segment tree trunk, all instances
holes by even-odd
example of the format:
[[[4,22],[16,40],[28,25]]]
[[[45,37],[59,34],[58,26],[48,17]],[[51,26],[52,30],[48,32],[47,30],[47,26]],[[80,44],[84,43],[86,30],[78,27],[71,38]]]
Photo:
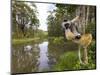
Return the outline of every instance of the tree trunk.
[[[89,16],[89,6],[87,6],[86,18],[86,25],[85,23],[86,27],[87,28]]]
[[[84,64],[87,64],[88,62],[88,57],[87,48],[84,48],[83,56],[83,60]]]
[[[82,11],[83,15],[82,20],[83,18],[82,23],[83,34],[85,34],[85,19],[86,13],[85,15],[86,10],[84,5],[82,8],[83,12]]]

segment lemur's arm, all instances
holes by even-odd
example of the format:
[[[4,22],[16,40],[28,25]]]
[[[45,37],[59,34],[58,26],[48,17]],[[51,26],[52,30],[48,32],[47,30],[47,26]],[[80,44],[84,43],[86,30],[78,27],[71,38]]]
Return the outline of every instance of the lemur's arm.
[[[75,18],[70,21],[73,23],[79,20],[80,16],[76,16]]]
[[[82,16],[82,13],[79,13],[75,18],[70,21],[73,23],[79,21],[79,20]]]

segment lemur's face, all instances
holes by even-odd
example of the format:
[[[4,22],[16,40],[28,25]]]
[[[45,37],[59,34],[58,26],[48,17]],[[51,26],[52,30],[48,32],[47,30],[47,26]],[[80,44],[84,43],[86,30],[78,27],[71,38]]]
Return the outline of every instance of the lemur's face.
[[[67,22],[66,24],[65,22],[65,28],[68,29],[70,27],[71,23]]]

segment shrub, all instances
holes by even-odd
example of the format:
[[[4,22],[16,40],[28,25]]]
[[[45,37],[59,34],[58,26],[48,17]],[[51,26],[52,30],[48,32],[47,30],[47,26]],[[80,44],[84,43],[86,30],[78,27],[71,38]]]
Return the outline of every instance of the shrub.
[[[74,67],[74,69],[95,69],[96,67],[96,45],[94,40],[89,47],[88,50],[88,60],[89,60],[88,64],[80,64],[78,61],[77,63]]]
[[[95,69],[96,67],[96,45],[94,41],[93,41],[89,47],[88,50],[88,55],[89,59],[87,60],[89,60],[88,64],[80,64],[79,60],[78,55],[77,53],[73,51],[74,52],[68,52],[60,56],[58,63],[57,63],[55,67],[54,65],[54,69],[58,71],[67,70],[76,70],[85,69],[83,70],[88,69]]]
[[[60,57],[59,61],[58,62],[55,67],[55,70],[61,71],[62,70],[73,70],[75,65],[78,60],[78,57],[76,52],[70,52],[66,53]]]

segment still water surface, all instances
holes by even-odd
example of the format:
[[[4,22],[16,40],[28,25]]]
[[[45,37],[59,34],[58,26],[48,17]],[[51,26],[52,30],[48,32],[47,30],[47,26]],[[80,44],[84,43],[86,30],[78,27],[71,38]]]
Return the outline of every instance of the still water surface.
[[[78,48],[77,47],[75,44],[69,43],[63,43],[62,45],[62,43],[58,45],[56,44],[51,43],[53,42],[47,41],[42,41],[44,42],[36,43],[32,43],[34,42],[30,43],[17,45],[13,45],[12,48],[12,62],[11,66],[12,64],[11,71],[14,73],[20,73],[35,72],[39,72],[52,71],[53,66],[56,64],[59,59],[60,55],[61,55],[66,52],[69,51],[73,51]]]
[[[39,71],[42,71],[50,68],[49,67],[48,61],[49,63],[48,54],[48,42],[44,42],[40,44],[39,45],[40,50],[39,55],[40,57],[38,61],[39,62],[39,66],[38,67]]]

